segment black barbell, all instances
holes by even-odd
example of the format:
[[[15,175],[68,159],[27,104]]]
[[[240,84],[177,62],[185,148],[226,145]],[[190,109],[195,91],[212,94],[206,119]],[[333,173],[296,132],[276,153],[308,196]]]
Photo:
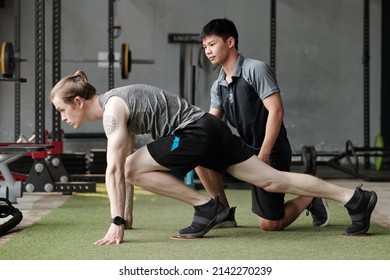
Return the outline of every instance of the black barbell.
[[[154,60],[150,59],[149,60],[141,59],[132,59],[132,53],[128,43],[124,43],[121,47],[121,54],[119,60],[114,60],[114,62],[119,62],[121,67],[121,79],[128,79],[130,73],[132,68],[132,64],[154,64]],[[11,78],[13,75],[15,67],[15,57],[14,53],[13,44],[9,42],[3,42],[1,46],[1,53],[0,58],[1,68],[0,66],[1,74],[6,78]],[[82,63],[97,62],[109,62],[109,60],[101,60],[91,59],[89,60],[60,60],[63,62],[78,62]],[[20,59],[20,62],[27,61],[26,59]]]

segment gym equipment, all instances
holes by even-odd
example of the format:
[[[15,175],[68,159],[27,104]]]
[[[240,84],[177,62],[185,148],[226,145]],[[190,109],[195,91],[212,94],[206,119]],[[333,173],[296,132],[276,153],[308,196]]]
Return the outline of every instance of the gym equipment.
[[[185,79],[184,79],[186,71],[185,69],[186,53],[186,48],[185,48],[187,44],[195,44],[199,45],[199,34],[176,33],[168,33],[168,43],[176,43],[180,44],[180,51],[179,74],[180,75],[179,80],[180,86],[179,91],[180,97],[184,98],[185,86]],[[192,83],[194,84],[195,65],[191,65],[191,71]],[[193,92],[191,98],[192,105],[195,98]],[[192,63],[192,46],[191,48],[190,59],[190,63]]]
[[[375,158],[375,168],[378,172],[379,171],[382,169],[383,161],[383,151],[379,151],[378,150],[377,155]],[[384,146],[384,140],[381,134],[378,134],[375,138],[375,147],[379,148],[383,148]]]
[[[121,75],[122,79],[128,79],[129,72],[131,72],[131,63],[129,63],[129,61],[131,62],[131,52],[128,44],[122,44],[121,56],[121,60],[120,61],[122,66],[121,69]]]
[[[55,147],[53,145],[29,143],[0,143],[0,171],[5,180],[0,182],[0,196],[8,199],[15,204],[18,197],[22,197],[23,189],[28,192],[61,192],[64,194],[70,194],[73,192],[96,192],[96,183],[92,182],[68,182],[68,177],[59,169],[61,161],[58,157],[47,157],[47,151]],[[28,153],[34,158],[34,162],[29,174],[23,181],[16,181],[12,173],[9,168],[8,164],[22,157]]]
[[[0,82],[14,82],[18,83],[21,82],[25,82],[28,80],[24,78],[7,77],[2,77],[0,74]]]
[[[361,169],[360,166],[359,158],[364,158],[364,162],[366,165],[365,159],[368,158],[377,157],[380,152],[383,158],[389,157],[390,153],[390,148],[386,147],[355,147],[352,142],[348,139],[345,146],[345,151],[341,153],[337,156],[328,161],[328,165],[336,169],[356,177],[363,179],[367,181],[390,181],[390,177],[388,172],[374,170],[367,168],[365,164],[363,169]],[[341,159],[346,159],[347,163],[348,163],[347,167],[340,164]]]
[[[60,155],[61,158],[65,168],[69,175],[74,174],[86,174],[87,172],[87,163],[86,154],[81,152],[75,152],[77,153],[72,153],[66,154],[64,153]]]
[[[317,154],[315,148],[312,146],[306,146],[302,147],[302,160],[304,168],[303,172],[307,174],[315,175],[317,166],[316,165],[317,161],[316,160]]]
[[[14,55],[13,46],[12,44],[7,42],[3,42],[1,46],[1,57],[0,61],[1,65],[1,73],[4,77],[8,78],[12,77],[12,76],[14,72]]]
[[[17,225],[22,221],[23,217],[22,213],[18,209],[14,207],[8,199],[0,197],[0,218],[6,218],[10,215],[13,217],[3,224],[0,225],[0,236],[1,236],[6,233]]]
[[[106,169],[107,165],[106,156],[106,149],[91,149],[89,155],[89,170],[91,174],[105,174]]]
[[[35,3],[35,70],[35,130],[34,134],[35,138],[35,143],[0,143],[0,165],[1,169],[0,184],[0,197],[5,197],[16,203],[16,198],[22,196],[23,190],[30,192],[61,192],[64,194],[70,194],[73,192],[96,192],[96,182],[69,182],[69,176],[64,167],[61,156],[62,152],[62,137],[63,133],[60,127],[61,120],[60,115],[56,110],[53,110],[53,123],[52,142],[48,144],[47,137],[48,133],[45,129],[45,38],[45,0],[36,0]],[[60,0],[53,0],[53,85],[61,78],[60,69],[61,65],[60,54]],[[1,63],[7,71],[6,76],[12,76],[13,73],[8,73],[10,69],[9,65],[15,64],[16,76],[13,78],[5,77],[1,77],[0,81],[13,81],[17,85],[24,80],[19,78],[18,66],[21,61],[19,51],[14,56],[12,44],[5,42],[3,51],[1,53]],[[10,171],[8,164],[9,164],[26,155],[32,157],[34,161],[28,175],[15,174]],[[15,93],[15,100],[16,114],[15,121],[16,125],[15,130],[15,135],[21,135],[18,129],[19,123],[20,102],[19,94]],[[20,1],[15,1],[16,18],[19,18],[20,12]],[[15,36],[15,50],[18,51],[19,40],[19,36]],[[19,28],[17,28],[15,33],[19,33]]]
[[[293,160],[292,161],[292,165],[297,166],[301,166],[297,172],[301,172],[307,174],[316,175],[317,171],[317,167],[323,165],[327,165],[325,158],[333,157],[339,155],[339,152],[328,152],[316,151],[315,146],[303,146],[300,151],[294,152],[292,155]]]
[[[345,151],[341,152],[326,152],[316,151],[314,147],[310,146],[303,146],[301,153],[294,153],[293,157],[301,156],[301,161],[293,162],[296,165],[303,164],[303,172],[312,175],[316,175],[317,166],[322,165],[331,167],[337,170],[357,178],[367,181],[390,181],[390,176],[389,172],[381,171],[375,166],[375,170],[365,168],[361,168],[361,166],[359,158],[375,158],[376,161],[379,156],[382,160],[385,158],[390,156],[390,148],[379,145],[375,147],[355,147],[352,142],[353,141],[347,140],[345,146]],[[322,160],[317,160],[318,156],[322,158]]]
[[[143,59],[132,59],[132,55],[131,50],[128,43],[123,43],[121,49],[121,54],[120,59],[116,61],[119,62],[121,66],[121,75],[122,79],[128,79],[132,68],[132,64],[154,64],[154,60],[150,59],[149,60]],[[3,42],[1,48],[1,54],[0,58],[1,66],[1,73],[4,78],[11,78],[14,72],[15,58],[13,44],[9,42]],[[108,60],[102,60],[88,59],[86,60],[60,60],[63,62],[72,62],[89,63],[104,62],[108,62]],[[21,62],[28,61],[24,59],[20,59]]]
[[[16,57],[13,58],[14,63],[12,69],[8,69],[10,61],[10,55],[15,52],[19,54],[20,46],[20,12],[21,0],[13,0],[14,14],[14,39],[15,45],[12,46],[13,50],[9,52],[10,45],[4,44],[1,45],[0,54],[0,82],[14,82],[15,116],[14,118],[15,122],[15,142],[17,136],[20,135],[20,87],[21,89],[20,83],[28,81],[24,78],[20,78],[20,60]],[[15,75],[11,76],[7,73],[11,72]],[[1,74],[5,72],[5,75]]]
[[[390,146],[390,109],[389,111],[390,97],[389,93],[390,91],[390,79],[388,79],[390,72],[390,18],[390,1],[382,1],[381,12],[382,10],[381,21],[381,62],[381,73],[380,90],[381,94],[380,101],[380,133],[383,138],[385,146]],[[390,163],[385,162],[385,166]]]
[[[270,65],[274,72],[276,77],[276,0],[271,0],[270,7],[270,55]]]
[[[8,82],[6,81],[15,82],[26,82],[26,79],[22,78],[17,78],[13,77],[13,76],[16,66],[14,55],[14,49],[12,43],[7,42],[3,42],[1,45],[0,60],[0,81],[3,81]]]
[[[304,166],[304,172],[315,175],[316,171],[316,166],[320,163],[324,164],[351,175],[369,181],[390,181],[390,176],[382,171],[384,159],[389,153],[389,148],[385,147],[383,139],[379,134],[375,139],[375,147],[370,147],[370,54],[370,0],[363,0],[363,79],[363,137],[364,143],[363,147],[355,147],[350,140],[346,141],[346,148],[344,152],[316,152],[314,147],[303,147],[301,153],[296,153],[292,156],[301,156],[301,161],[297,163]],[[275,71],[276,65],[276,54],[275,50],[276,44],[276,0],[270,0],[271,12],[271,25],[270,29],[271,39],[271,43],[270,60],[271,66]],[[317,156],[328,158],[332,157],[327,161],[320,162],[316,160]],[[386,123],[382,122],[382,133],[388,131]],[[371,164],[370,157],[375,159],[374,170],[370,170]],[[362,158],[364,163],[364,170],[360,169],[359,158]],[[340,161],[346,159],[349,169],[342,165]],[[384,92],[383,96],[387,96],[387,91]],[[382,106],[382,111],[385,111]],[[384,105],[386,102],[382,102]]]
[[[369,16],[370,12],[370,0],[363,0],[363,36],[363,106],[364,126],[363,128],[364,148],[369,149],[370,145],[370,46],[370,36],[369,32],[370,28],[370,20]],[[364,160],[365,168],[370,168],[370,155],[365,155]]]
[[[31,145],[27,146],[23,143],[24,147],[19,144],[14,144],[0,143],[0,171],[5,180],[0,182],[0,196],[9,199],[12,203],[16,203],[16,198],[21,197],[23,192],[22,187],[22,181],[16,181],[9,168],[8,164],[22,157],[30,152],[41,152],[53,147],[49,145]]]

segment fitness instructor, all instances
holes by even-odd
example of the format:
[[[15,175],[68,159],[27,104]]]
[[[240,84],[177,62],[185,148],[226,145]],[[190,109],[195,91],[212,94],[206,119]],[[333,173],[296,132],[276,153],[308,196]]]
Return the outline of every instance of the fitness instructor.
[[[238,33],[235,25],[230,19],[223,18],[212,20],[203,27],[200,37],[205,54],[212,64],[220,65],[221,69],[218,78],[214,82],[211,89],[211,101],[209,113],[221,118],[225,116],[228,122],[236,129],[246,147],[262,161],[281,171],[290,171],[292,152],[283,121],[284,109],[280,92],[274,72],[267,64],[262,61],[246,58],[238,52]],[[252,211],[259,217],[259,226],[264,230],[273,231],[282,230],[296,220],[306,208],[311,213],[314,226],[326,226],[329,221],[329,211],[326,201],[320,198],[300,196],[285,202],[285,193],[279,193],[267,192],[263,189],[252,185]],[[230,207],[223,188],[223,180],[221,174],[199,166],[196,171],[204,187],[211,196],[220,193],[221,201],[224,205]],[[229,215],[218,227],[233,227],[237,225],[235,218],[235,208],[231,208]]]

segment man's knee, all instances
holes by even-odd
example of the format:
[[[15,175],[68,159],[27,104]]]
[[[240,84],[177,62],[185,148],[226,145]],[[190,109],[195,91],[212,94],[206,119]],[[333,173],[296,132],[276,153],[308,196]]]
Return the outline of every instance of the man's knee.
[[[137,171],[136,166],[134,163],[134,161],[132,155],[131,155],[127,157],[125,163],[125,178],[126,182],[135,185],[137,185],[138,178],[139,174]]]
[[[259,227],[264,230],[267,231],[278,231],[283,230],[279,221],[275,220],[269,220],[261,218],[259,218]]]

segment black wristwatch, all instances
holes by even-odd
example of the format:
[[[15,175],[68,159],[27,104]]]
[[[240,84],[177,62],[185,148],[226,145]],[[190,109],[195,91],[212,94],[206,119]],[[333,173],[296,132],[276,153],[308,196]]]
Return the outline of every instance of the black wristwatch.
[[[110,221],[116,225],[122,225],[126,223],[125,219],[124,219],[119,216],[117,216]]]

